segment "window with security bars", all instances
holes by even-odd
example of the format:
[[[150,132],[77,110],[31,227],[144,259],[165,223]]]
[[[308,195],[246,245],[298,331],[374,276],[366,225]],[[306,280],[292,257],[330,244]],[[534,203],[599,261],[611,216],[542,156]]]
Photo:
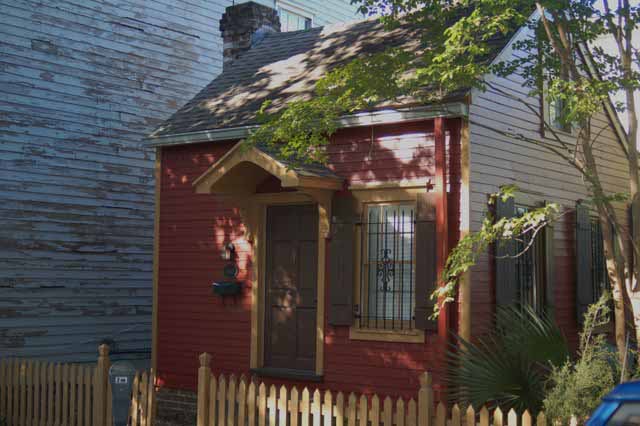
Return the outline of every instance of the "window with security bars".
[[[413,312],[415,307],[415,203],[395,203],[393,204],[371,204],[366,207],[362,228],[360,302],[361,311],[359,316],[360,328],[407,329],[412,327]]]
[[[544,240],[537,236],[532,236],[530,232],[516,239],[515,259],[516,281],[517,292],[520,306],[530,306],[538,312],[542,312],[545,306],[544,281]],[[529,208],[522,206],[516,206],[516,215],[521,216],[528,212]],[[532,242],[531,237],[536,239]]]

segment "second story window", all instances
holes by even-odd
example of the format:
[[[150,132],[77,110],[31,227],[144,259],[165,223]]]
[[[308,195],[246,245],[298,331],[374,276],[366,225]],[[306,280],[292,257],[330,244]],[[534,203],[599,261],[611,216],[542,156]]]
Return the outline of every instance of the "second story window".
[[[292,6],[284,4],[279,4],[277,8],[280,19],[281,27],[281,31],[285,32],[303,30],[311,29],[313,22],[312,15],[309,14]]]

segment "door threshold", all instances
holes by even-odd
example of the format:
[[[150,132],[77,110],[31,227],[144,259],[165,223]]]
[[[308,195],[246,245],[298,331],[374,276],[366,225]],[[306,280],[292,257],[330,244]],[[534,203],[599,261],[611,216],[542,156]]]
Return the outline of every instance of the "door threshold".
[[[315,374],[315,372],[303,370],[288,369],[271,367],[263,367],[261,368],[256,368],[250,369],[251,373],[261,377],[280,378],[284,379],[308,381],[315,382],[319,382],[323,381],[323,376]]]

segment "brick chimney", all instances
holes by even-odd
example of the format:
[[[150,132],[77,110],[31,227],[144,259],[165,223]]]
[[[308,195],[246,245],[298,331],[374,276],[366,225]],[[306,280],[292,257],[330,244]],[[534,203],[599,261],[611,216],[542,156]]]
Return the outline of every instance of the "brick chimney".
[[[227,66],[230,62],[234,60],[243,52],[248,50],[254,45],[258,44],[268,32],[280,32],[280,21],[276,10],[266,6],[250,1],[249,2],[237,4],[227,7],[220,21],[220,30],[222,34],[223,42],[223,66]]]

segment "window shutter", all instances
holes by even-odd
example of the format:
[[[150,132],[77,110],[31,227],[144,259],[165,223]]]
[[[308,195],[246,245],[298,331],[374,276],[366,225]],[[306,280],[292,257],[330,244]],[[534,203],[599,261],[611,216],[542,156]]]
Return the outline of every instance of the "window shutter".
[[[511,306],[517,302],[518,293],[516,275],[516,258],[504,256],[514,256],[516,253],[516,243],[512,240],[504,240],[496,242],[495,249],[495,274],[496,302],[497,306]],[[505,202],[498,198],[496,205],[496,219],[507,218],[511,218],[515,216],[515,202],[513,198],[509,198]]]
[[[425,330],[437,330],[437,322],[428,318],[433,312],[434,302],[430,297],[437,284],[437,260],[436,249],[437,245],[436,226],[436,212],[435,193],[422,193],[417,196],[416,224],[415,231],[416,244],[415,289],[415,328]]]
[[[584,315],[587,310],[589,305],[593,302],[595,296],[594,293],[592,271],[592,244],[590,211],[588,206],[578,203],[576,206],[576,222],[575,226],[576,230],[575,238],[576,266],[576,307],[578,324],[582,324]]]
[[[545,271],[545,295],[547,308],[547,312],[551,313],[554,312],[555,280],[555,270],[554,235],[555,230],[553,222],[545,225],[544,234]]]
[[[352,324],[354,316],[353,304],[354,282],[354,270],[357,266],[355,262],[355,240],[356,236],[355,229],[356,225],[359,221],[356,198],[349,194],[334,197],[332,208],[332,220],[331,239],[329,247],[329,279],[329,310],[328,321],[330,325],[347,326]]]

